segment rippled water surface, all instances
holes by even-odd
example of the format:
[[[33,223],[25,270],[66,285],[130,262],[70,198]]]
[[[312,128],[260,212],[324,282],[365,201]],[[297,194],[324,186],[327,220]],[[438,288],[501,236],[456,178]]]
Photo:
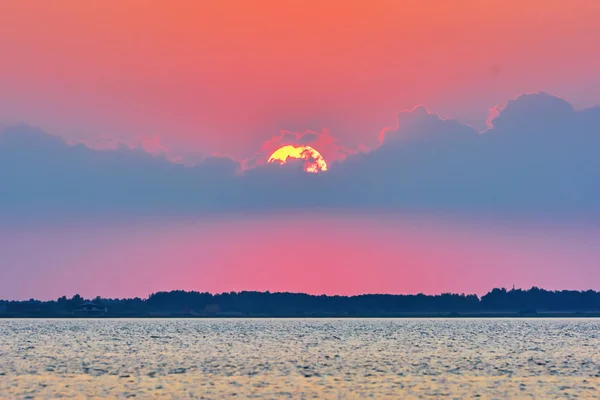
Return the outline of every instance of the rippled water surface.
[[[521,320],[479,319],[428,320],[406,319],[306,319],[254,320],[216,319],[101,320],[0,320],[0,398],[112,397],[165,398],[229,398],[233,396],[263,398],[398,398],[450,396],[458,398],[546,398],[567,397],[600,398],[600,320],[525,319]]]

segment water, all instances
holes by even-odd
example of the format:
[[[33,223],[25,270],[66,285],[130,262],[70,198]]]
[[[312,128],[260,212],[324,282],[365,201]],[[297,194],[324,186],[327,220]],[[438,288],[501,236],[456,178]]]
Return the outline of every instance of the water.
[[[600,320],[568,319],[448,319],[284,319],[274,320],[210,319],[116,320],[101,319],[97,320],[0,320],[0,398],[112,397],[163,398],[228,398],[232,396],[262,398],[412,398],[448,395],[458,398],[540,398],[575,397],[600,398]]]

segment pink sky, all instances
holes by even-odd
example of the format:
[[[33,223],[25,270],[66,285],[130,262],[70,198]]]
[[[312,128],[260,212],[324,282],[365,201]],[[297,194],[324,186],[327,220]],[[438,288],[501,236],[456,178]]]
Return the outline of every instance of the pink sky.
[[[90,297],[98,295],[109,297],[144,297],[153,291],[179,289],[216,292],[247,290],[291,291],[321,294],[465,292],[483,294],[494,287],[530,287],[534,285],[548,289],[590,289],[600,279],[598,238],[600,234],[598,226],[548,224],[482,220],[469,221],[444,218],[420,218],[397,215],[329,215],[308,214],[295,216],[288,215],[236,218],[149,220],[123,223],[65,224],[35,228],[0,229],[0,251],[4,274],[11,277],[0,282],[0,292],[4,298],[26,299],[32,297],[48,299],[78,293]]]

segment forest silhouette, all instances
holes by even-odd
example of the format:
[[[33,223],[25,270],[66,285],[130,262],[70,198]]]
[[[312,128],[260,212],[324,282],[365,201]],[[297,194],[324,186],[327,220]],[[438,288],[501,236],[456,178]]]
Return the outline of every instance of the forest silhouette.
[[[300,293],[279,293],[246,291],[215,294],[181,290],[153,293],[147,299],[137,298],[114,299],[97,297],[93,299],[86,299],[79,295],[68,298],[64,296],[56,300],[42,301],[31,299],[27,301],[14,301],[0,300],[0,317],[66,317],[95,315],[117,317],[188,316],[290,317],[331,316],[347,317],[394,316],[496,316],[594,315],[600,314],[600,291],[551,291],[533,287],[529,290],[496,288],[482,296],[450,293],[435,295],[418,294],[413,295],[371,294],[348,296],[311,295]]]

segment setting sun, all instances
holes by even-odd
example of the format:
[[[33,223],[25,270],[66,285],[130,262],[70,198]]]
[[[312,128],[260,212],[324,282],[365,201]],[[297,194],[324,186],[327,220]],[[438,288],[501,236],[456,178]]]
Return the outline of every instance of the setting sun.
[[[328,169],[326,161],[318,151],[309,146],[302,146],[286,145],[272,153],[268,160],[269,163],[277,162],[280,164],[285,164],[289,158],[307,160],[304,164],[304,169],[306,172],[317,173],[325,171]]]

